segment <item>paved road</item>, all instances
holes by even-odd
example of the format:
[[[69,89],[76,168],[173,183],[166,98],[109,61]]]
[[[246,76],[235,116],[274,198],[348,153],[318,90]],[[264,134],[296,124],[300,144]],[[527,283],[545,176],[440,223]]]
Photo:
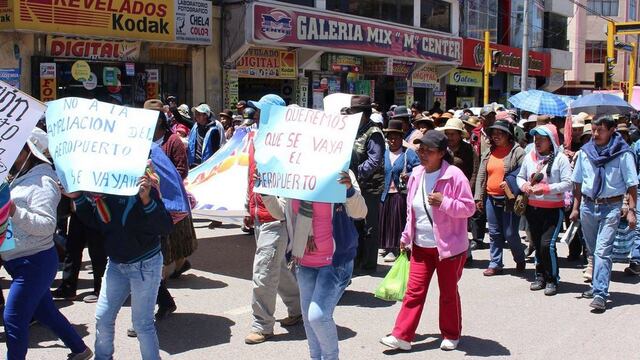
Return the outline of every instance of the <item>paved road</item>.
[[[457,351],[443,352],[438,349],[440,340],[437,319],[437,283],[432,283],[413,352],[399,353],[387,350],[377,340],[390,332],[400,305],[375,299],[371,294],[389,267],[383,264],[374,276],[355,277],[334,313],[339,329],[342,359],[423,359],[429,357],[448,359],[478,358],[551,359],[639,359],[638,322],[640,315],[639,277],[631,278],[622,274],[624,264],[615,264],[609,309],[603,314],[590,314],[587,301],[578,297],[588,286],[582,282],[580,267],[562,260],[560,293],[554,297],[546,297],[540,292],[532,293],[528,288],[534,265],[528,263],[526,278],[515,276],[511,270],[499,277],[483,278],[482,271],[487,264],[488,250],[475,251],[476,268],[465,269],[460,288],[463,306],[463,338]],[[304,359],[308,356],[303,326],[287,330],[276,325],[276,336],[268,343],[250,346],[244,344],[243,339],[250,327],[251,269],[254,247],[253,237],[242,234],[235,225],[213,230],[206,229],[207,222],[198,222],[199,249],[191,259],[194,268],[178,280],[170,280],[169,287],[178,305],[178,312],[157,325],[163,359]],[[36,325],[31,330],[31,347],[27,359],[66,359],[67,349],[43,326]],[[95,332],[93,316],[96,304],[60,302],[61,310],[77,328],[88,344],[93,344]],[[139,354],[137,340],[126,337],[125,332],[130,323],[130,307],[122,308],[116,327],[116,359],[137,359]],[[91,288],[90,271],[82,271],[80,287],[87,291]],[[0,272],[2,287],[8,289],[7,273]],[[278,303],[277,318],[286,316],[283,305]],[[559,247],[562,258],[566,256],[567,249],[562,243]],[[508,255],[507,267],[514,265]],[[5,347],[0,342],[0,352],[4,353]]]

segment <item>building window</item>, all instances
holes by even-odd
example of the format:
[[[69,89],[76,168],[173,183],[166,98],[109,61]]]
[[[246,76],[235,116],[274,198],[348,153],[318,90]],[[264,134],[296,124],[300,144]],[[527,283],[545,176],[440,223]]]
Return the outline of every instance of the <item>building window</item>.
[[[628,8],[628,16],[629,20],[633,20],[633,21],[637,20],[637,6],[636,0],[629,0],[628,3],[629,7]]]
[[[587,7],[598,14],[604,16],[618,16],[619,10],[619,0],[587,0]],[[590,12],[588,15],[592,15]]]
[[[450,33],[451,31],[451,5],[449,2],[440,0],[421,0],[421,15],[420,26],[423,28],[439,31]]]
[[[543,47],[544,33],[544,4],[539,0],[529,1],[531,7],[528,9],[529,19],[529,44],[530,48],[539,48]],[[512,0],[511,31],[511,46],[513,47],[522,48],[523,28],[524,0]]]
[[[498,10],[498,0],[469,0],[463,2],[463,6],[462,10],[463,16],[461,31],[464,37],[482,40],[484,39],[484,32],[489,30],[490,34],[491,42],[496,43],[497,41],[497,34],[498,28],[497,24]]]
[[[606,41],[585,41],[585,63],[605,63],[606,53]]]
[[[568,18],[555,13],[547,12],[544,15],[545,17],[544,41],[543,48],[550,48],[568,51],[567,28],[567,19]]]
[[[343,13],[381,20],[413,26],[414,0],[372,0],[368,1],[348,0],[326,0],[326,9]]]
[[[315,0],[277,0],[284,3],[294,4],[297,5],[301,5],[310,7],[314,7],[315,5]]]

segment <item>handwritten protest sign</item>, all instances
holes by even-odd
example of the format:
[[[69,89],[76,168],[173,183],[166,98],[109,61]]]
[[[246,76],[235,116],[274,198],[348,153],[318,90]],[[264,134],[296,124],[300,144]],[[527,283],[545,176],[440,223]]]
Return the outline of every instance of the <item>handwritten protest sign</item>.
[[[254,142],[256,150],[255,157],[260,177],[254,190],[259,193],[311,201],[338,203],[344,202],[346,197],[346,187],[337,182],[340,171],[347,170],[351,158],[353,145],[361,115],[341,115],[336,112],[329,113],[306,108],[294,107],[270,106],[268,116],[261,114],[259,131]]]
[[[85,191],[128,196],[136,194],[138,190],[137,181],[144,173],[158,117],[158,111],[130,108],[88,99],[71,97],[49,102],[46,114],[50,153],[53,158],[57,173],[64,188],[68,192]]]
[[[45,111],[45,105],[24,93],[4,82],[0,81],[0,183],[8,174],[8,173],[27,140],[32,130]]]

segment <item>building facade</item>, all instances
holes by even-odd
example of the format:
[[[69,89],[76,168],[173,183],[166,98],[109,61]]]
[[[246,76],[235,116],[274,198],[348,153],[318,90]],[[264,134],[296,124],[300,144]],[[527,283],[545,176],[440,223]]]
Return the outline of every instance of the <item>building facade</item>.
[[[78,96],[132,106],[141,106],[146,99],[157,98],[165,99],[169,95],[177,96],[180,102],[189,103],[214,100],[214,91],[206,87],[216,83],[215,79],[205,79],[202,75],[206,69],[217,78],[218,94],[220,85],[219,40],[219,10],[206,0],[140,0],[136,1],[122,0],[85,2],[77,1],[5,0],[0,3],[0,78],[11,82],[43,102],[69,96]]]
[[[607,20],[575,5],[574,10],[575,15],[568,27],[570,47],[574,55],[572,70],[566,72],[567,83],[563,91],[571,95],[579,95],[602,87],[602,75],[606,58]],[[638,21],[638,0],[590,0],[583,3],[591,10],[617,22]],[[614,70],[613,83],[614,89],[620,89],[620,83],[628,80],[630,54],[626,52],[616,52],[616,65]],[[628,42],[638,42],[638,35],[617,36],[617,41]]]

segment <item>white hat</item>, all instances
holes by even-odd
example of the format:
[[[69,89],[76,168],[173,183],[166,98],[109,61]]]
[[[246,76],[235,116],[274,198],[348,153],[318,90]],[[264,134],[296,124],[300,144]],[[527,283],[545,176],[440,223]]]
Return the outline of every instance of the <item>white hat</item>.
[[[375,123],[379,124],[383,124],[383,118],[381,114],[379,113],[372,113],[370,117],[370,120]]]
[[[189,109],[188,105],[184,104],[181,104],[177,109],[180,115],[184,118],[189,119],[191,118],[189,114]]]
[[[197,112],[209,115],[211,114],[211,110],[209,106],[206,104],[201,104],[196,107],[194,107],[192,108],[192,112]]]
[[[532,114],[526,119],[521,119],[518,123],[517,125],[522,128],[524,128],[524,125],[528,123],[536,123],[537,121],[538,116],[534,114]]]
[[[48,142],[47,133],[41,129],[36,127],[32,131],[27,141],[27,144],[32,154],[32,155],[46,163],[51,164],[51,162],[45,154],[48,154]]]

